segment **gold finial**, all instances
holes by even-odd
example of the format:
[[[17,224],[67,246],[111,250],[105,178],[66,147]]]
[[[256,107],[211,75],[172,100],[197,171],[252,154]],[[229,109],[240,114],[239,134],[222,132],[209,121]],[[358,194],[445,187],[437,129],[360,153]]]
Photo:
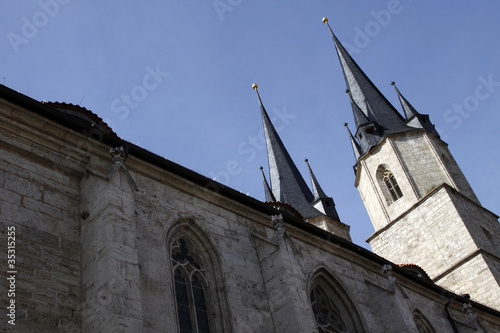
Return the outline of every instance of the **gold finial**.
[[[327,23],[328,22],[328,18],[324,17],[323,17],[322,21],[323,23]]]
[[[253,83],[252,86],[253,89],[256,90],[258,89],[258,85],[255,83]]]

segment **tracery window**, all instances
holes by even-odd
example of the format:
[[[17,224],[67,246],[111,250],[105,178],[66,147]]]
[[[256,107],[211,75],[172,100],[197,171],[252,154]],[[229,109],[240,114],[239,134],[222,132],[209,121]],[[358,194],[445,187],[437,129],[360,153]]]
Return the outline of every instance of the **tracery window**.
[[[394,202],[403,196],[402,192],[393,174],[391,171],[386,169],[383,173],[383,181],[392,198]]]
[[[436,332],[430,323],[425,317],[419,310],[415,310],[413,313],[413,318],[419,333],[434,333]]]
[[[345,321],[342,317],[340,311],[332,297],[326,293],[324,289],[320,285],[316,285],[312,290],[310,295],[313,311],[318,327],[320,333],[334,333],[349,332]]]
[[[177,308],[178,322],[180,333],[206,333],[210,332],[210,323],[208,314],[207,299],[207,285],[205,273],[205,267],[202,259],[198,254],[196,249],[189,239],[181,236],[173,242],[171,249],[171,257],[174,275],[174,279],[175,295]]]

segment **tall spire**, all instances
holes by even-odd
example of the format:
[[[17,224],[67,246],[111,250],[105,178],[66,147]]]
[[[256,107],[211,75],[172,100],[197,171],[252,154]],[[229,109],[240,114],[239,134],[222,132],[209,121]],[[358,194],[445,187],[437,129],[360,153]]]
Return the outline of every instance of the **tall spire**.
[[[322,189],[313,172],[309,164],[308,159],[304,159],[308,167],[313,188],[314,198],[312,203],[313,207],[317,209],[326,215],[340,222],[337,211],[336,211],[334,202],[332,198],[327,196]]]
[[[406,120],[407,125],[416,128],[423,128],[427,130],[439,138],[440,137],[434,126],[430,121],[429,116],[424,114],[420,114],[408,101],[400,92],[396,85],[394,81],[390,84],[394,86],[400,102],[405,114]]]
[[[260,165],[261,174],[262,173],[264,189],[265,193],[265,198],[266,202],[269,202],[276,201],[276,200],[270,188],[265,176],[262,165],[261,167]]]
[[[306,219],[322,215],[322,213],[310,205],[314,197],[292,160],[283,144],[266,111],[259,94],[258,90],[258,86],[254,83],[252,87],[256,91],[260,106],[263,123],[269,162],[271,190],[276,200],[290,204]]]
[[[336,37],[328,23],[328,19],[323,17],[323,21],[327,26],[332,36],[343,72],[347,88],[349,91],[357,128],[361,125],[359,122],[359,110],[371,121],[378,125],[383,129],[383,133],[380,133],[382,138],[386,134],[401,132],[411,130],[405,123],[404,119],[401,115],[387,99],[383,95],[356,63]],[[366,153],[362,144],[363,153]],[[368,148],[372,148],[370,144]]]

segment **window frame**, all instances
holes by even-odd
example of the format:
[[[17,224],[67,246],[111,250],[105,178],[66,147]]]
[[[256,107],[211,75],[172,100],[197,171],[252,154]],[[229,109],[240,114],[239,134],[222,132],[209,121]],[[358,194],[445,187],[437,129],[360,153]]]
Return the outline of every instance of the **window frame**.
[[[196,247],[197,259],[202,261],[204,265],[204,284],[205,300],[207,307],[207,315],[209,322],[209,328],[210,332],[232,332],[231,314],[224,291],[225,290],[223,270],[219,255],[212,242],[198,224],[194,218],[188,217],[182,217],[178,220],[172,218],[173,222],[168,224],[169,228],[165,231],[166,249],[166,267],[169,267],[166,277],[169,277],[169,283],[170,295],[168,303],[173,315],[172,320],[175,325],[177,333],[180,333],[179,318],[175,291],[174,268],[171,249],[177,239],[182,238],[189,239],[190,243]]]
[[[210,305],[208,290],[208,286],[205,275],[205,268],[203,260],[197,253],[197,249],[190,239],[183,235],[181,235],[172,242],[170,250],[170,257],[172,261],[175,299],[178,327],[181,333],[184,332],[182,325],[183,320],[180,311],[179,299],[180,291],[178,290],[179,282],[178,276],[182,279],[185,286],[185,293],[190,320],[188,325],[192,328],[186,331],[195,333],[212,332],[209,316],[210,310]],[[203,293],[204,309],[200,309],[196,299],[194,288],[194,280],[199,279],[199,284]],[[200,311],[206,312],[206,323],[200,323],[203,319],[199,317]],[[182,261],[177,260],[173,257],[178,255],[179,249],[185,257]],[[189,256],[193,254],[196,258]],[[206,331],[202,325],[205,325]],[[183,253],[185,248],[187,251]],[[178,252],[175,255],[174,251]]]
[[[331,301],[336,306],[336,310],[339,314],[347,328],[343,332],[357,333],[366,332],[361,316],[347,290],[335,276],[327,269],[321,265],[321,267],[315,270],[315,272],[309,280],[308,299],[315,324],[319,331],[329,333],[329,331],[322,330],[319,326],[314,312],[311,294],[316,287],[322,288]]]

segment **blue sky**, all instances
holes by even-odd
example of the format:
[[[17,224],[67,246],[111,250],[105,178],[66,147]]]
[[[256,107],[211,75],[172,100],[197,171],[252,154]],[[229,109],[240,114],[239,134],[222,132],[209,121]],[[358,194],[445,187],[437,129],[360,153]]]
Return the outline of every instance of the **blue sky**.
[[[0,78],[5,85],[35,99],[80,104],[103,117],[119,136],[182,165],[258,199],[264,199],[259,166],[267,167],[267,155],[261,142],[262,126],[257,98],[250,85],[257,81],[262,99],[290,154],[308,182],[307,166],[303,161],[306,156],[325,192],[334,198],[341,220],[350,225],[353,241],[361,246],[374,231],[354,182],[352,167],[354,159],[343,123],[354,124],[341,70],[330,35],[321,18],[326,15],[337,36],[365,72],[392,103],[401,110],[390,81],[395,81],[400,90],[419,112],[429,114],[484,206],[498,214],[500,198],[500,74],[499,3],[495,1],[456,1],[422,2],[408,0],[372,1],[262,1],[258,0],[176,1],[120,1],[42,0],[38,1],[1,1]]]

